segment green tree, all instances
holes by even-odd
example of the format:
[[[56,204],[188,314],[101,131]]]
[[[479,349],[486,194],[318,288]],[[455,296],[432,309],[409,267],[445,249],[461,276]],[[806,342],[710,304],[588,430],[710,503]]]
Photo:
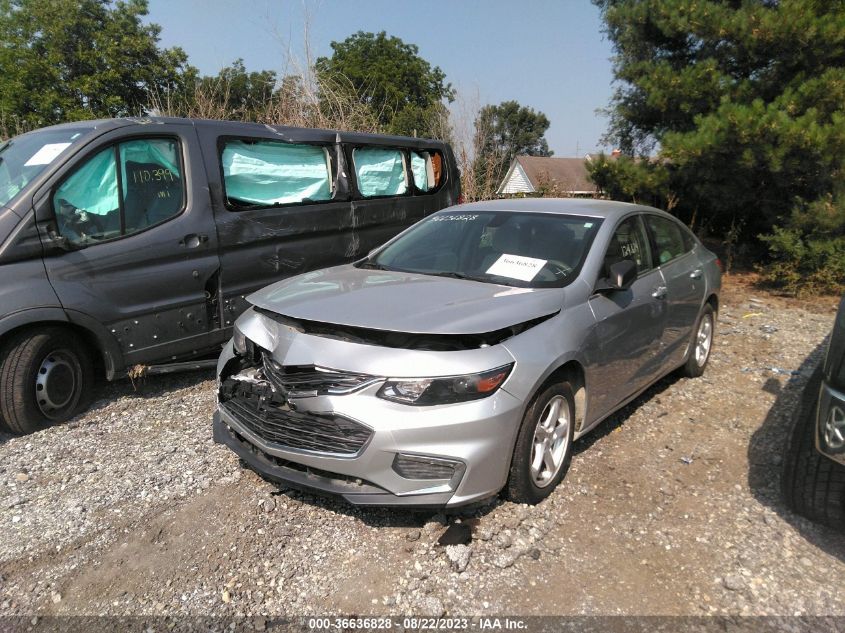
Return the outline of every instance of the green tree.
[[[475,161],[476,181],[485,198],[492,196],[514,157],[518,155],[552,156],[544,135],[551,124],[545,114],[532,108],[520,105],[517,101],[506,101],[496,105],[487,105],[481,108],[475,122],[477,152],[479,158]]]
[[[643,159],[633,159],[627,156],[611,157],[599,154],[586,162],[589,177],[596,185],[601,195],[612,199],[673,209],[675,202],[674,193],[669,187],[668,179],[669,175],[664,166],[656,162]]]
[[[741,225],[744,239],[770,233],[777,224],[805,236],[806,224],[796,223],[795,218],[807,213],[820,213],[826,204],[815,204],[833,194],[845,168],[845,1],[841,0],[697,0],[593,0],[603,14],[607,33],[614,45],[617,88],[609,108],[610,126],[607,138],[629,155],[647,155],[659,148],[669,188],[677,194],[678,210],[689,218],[696,214],[705,227],[719,232]],[[841,198],[835,195],[829,204],[838,205]]]
[[[445,82],[445,73],[438,67],[433,67],[419,55],[418,47],[382,32],[377,34],[358,32],[341,42],[331,42],[332,57],[321,57],[316,60],[316,70],[321,84],[335,87],[347,85],[362,101],[368,105],[388,132],[407,135],[431,136],[443,114],[443,100],[452,101],[455,94],[450,84]]]
[[[243,60],[239,58],[233,62],[231,66],[223,67],[216,76],[205,76],[198,80],[198,85],[193,98],[204,98],[214,102],[205,106],[228,113],[227,117],[242,120],[254,121],[260,118],[272,101],[276,90],[277,76],[275,71],[267,70],[248,72],[243,64]]]
[[[619,84],[610,108],[611,124],[609,135],[627,154],[647,154],[658,146],[683,204],[688,208],[701,207],[717,224],[748,215],[747,231],[768,230],[776,220],[788,216],[794,198],[813,200],[830,191],[842,164],[843,132],[842,127],[845,90],[845,3],[808,0],[762,1],[739,3],[708,1],[690,3],[679,0],[595,0],[602,11],[617,52],[615,72]]]
[[[160,26],[144,25],[140,19],[147,14],[147,0],[132,0],[113,2],[109,0],[0,0],[0,117],[7,121],[12,120],[25,127],[35,127],[72,120],[140,114],[151,92],[166,94],[180,92],[194,81],[196,71],[188,65],[186,53],[178,48],[162,49],[158,47]]]

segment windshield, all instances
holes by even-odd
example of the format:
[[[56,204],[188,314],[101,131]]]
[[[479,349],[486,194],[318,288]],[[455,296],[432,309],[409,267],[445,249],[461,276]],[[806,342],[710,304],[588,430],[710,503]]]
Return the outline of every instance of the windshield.
[[[574,215],[482,211],[474,212],[453,211],[435,214],[419,223],[371,259],[360,262],[359,266],[460,278],[519,287],[560,287],[569,283],[578,273],[601,223],[601,219]]]
[[[39,131],[19,136],[5,142],[0,142],[0,206],[6,205],[68,147],[89,129],[76,127],[68,129]]]

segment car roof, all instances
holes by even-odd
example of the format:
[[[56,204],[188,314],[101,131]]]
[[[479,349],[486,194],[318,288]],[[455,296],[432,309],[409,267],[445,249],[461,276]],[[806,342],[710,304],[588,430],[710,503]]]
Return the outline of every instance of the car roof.
[[[497,211],[539,213],[551,213],[565,215],[578,215],[610,219],[614,220],[635,211],[654,213],[668,217],[674,217],[669,214],[652,207],[622,202],[584,198],[511,198],[476,202],[450,207],[445,211]]]
[[[201,128],[211,127],[234,134],[265,132],[269,129],[278,133],[302,130],[319,135],[323,135],[334,140],[338,135],[343,142],[364,144],[377,139],[382,145],[393,143],[400,146],[425,149],[430,147],[441,148],[446,146],[445,142],[433,139],[370,133],[354,132],[316,128],[308,128],[241,121],[153,116],[141,116],[137,117],[121,117],[78,121],[58,124],[32,130],[33,133],[44,130],[75,129],[106,131],[132,125],[165,124],[186,124]]]

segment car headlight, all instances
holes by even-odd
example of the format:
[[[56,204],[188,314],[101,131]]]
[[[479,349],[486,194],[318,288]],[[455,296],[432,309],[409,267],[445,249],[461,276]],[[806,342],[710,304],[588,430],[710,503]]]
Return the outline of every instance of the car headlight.
[[[254,345],[251,340],[247,338],[245,334],[235,325],[233,328],[233,346],[235,353],[241,356],[247,357],[252,355]]]
[[[476,374],[439,378],[397,379],[389,379],[380,389],[376,396],[384,399],[410,405],[419,406],[457,403],[479,399],[492,395],[504,382],[513,368],[513,362],[511,364]]]

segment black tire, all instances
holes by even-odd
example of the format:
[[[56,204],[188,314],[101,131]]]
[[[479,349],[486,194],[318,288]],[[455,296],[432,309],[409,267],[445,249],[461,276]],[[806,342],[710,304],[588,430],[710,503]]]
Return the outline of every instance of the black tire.
[[[710,357],[715,336],[715,323],[716,325],[715,312],[709,303],[704,305],[693,330],[688,357],[681,369],[682,374],[686,377],[693,378],[701,376],[704,372]],[[705,319],[708,319],[710,324],[710,344],[702,363],[696,355],[696,347],[700,329]]]
[[[544,386],[531,403],[523,418],[515,445],[508,480],[505,487],[505,496],[514,503],[536,504],[548,497],[567,473],[571,460],[575,420],[574,399],[572,389],[567,382]],[[566,438],[566,447],[557,473],[541,486],[537,485],[531,471],[531,464],[534,451],[534,437],[539,421],[552,401],[560,397],[564,398],[568,413],[568,434]]]
[[[64,422],[89,406],[93,391],[94,375],[91,357],[85,344],[72,331],[59,327],[47,327],[20,332],[7,341],[0,351],[0,416],[8,429],[15,434],[28,434],[50,425]]]
[[[795,512],[811,520],[845,532],[845,467],[818,452],[815,445],[816,425],[819,392],[822,380],[822,370],[818,368],[805,387],[798,406],[793,416],[793,425],[785,457],[781,485],[782,495],[787,506]]]

